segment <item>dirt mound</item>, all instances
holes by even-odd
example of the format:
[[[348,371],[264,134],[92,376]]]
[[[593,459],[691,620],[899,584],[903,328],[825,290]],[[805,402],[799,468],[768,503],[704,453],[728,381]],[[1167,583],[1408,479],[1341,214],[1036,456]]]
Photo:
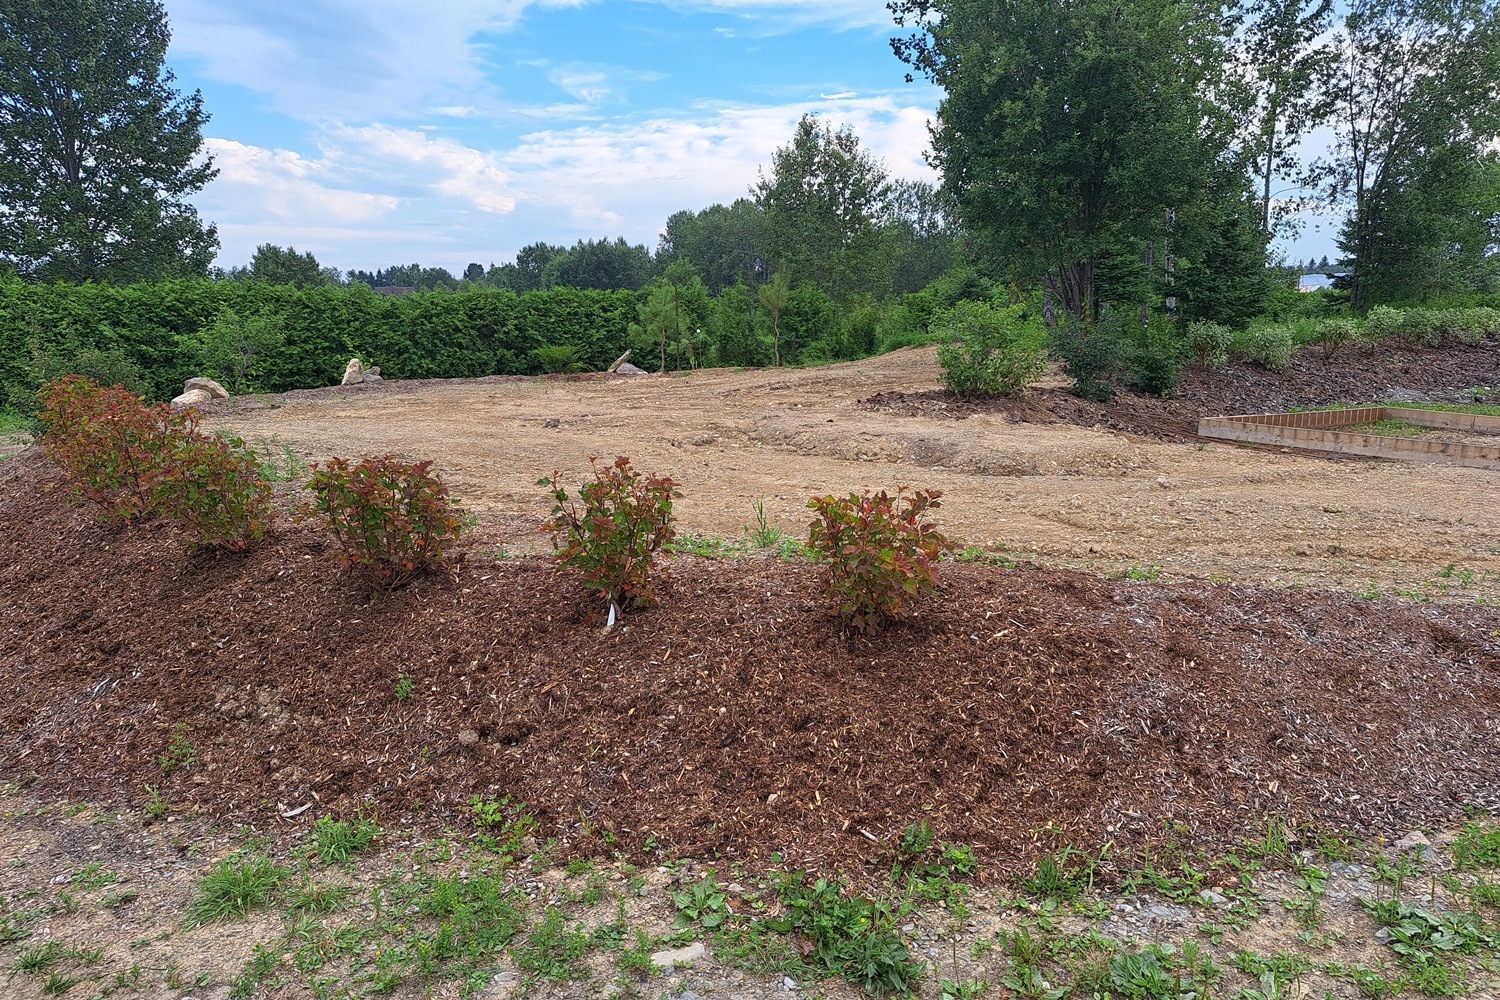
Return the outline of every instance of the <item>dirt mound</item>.
[[[192,557],[164,523],[110,530],[62,500],[59,476],[36,450],[0,465],[0,661],[8,664],[0,755],[8,778],[62,798],[140,803],[148,786],[211,815],[268,822],[282,805],[338,813],[362,808],[442,825],[474,794],[508,795],[531,803],[557,832],[587,850],[607,834],[632,853],[651,840],[684,854],[721,852],[849,867],[878,855],[872,841],[926,818],[943,837],[971,843],[997,868],[1022,867],[1049,843],[1033,833],[1050,823],[1072,842],[1138,842],[1175,817],[1206,839],[1240,837],[1270,815],[1356,832],[1389,831],[1500,805],[1500,609],[1361,601],[1346,595],[1237,586],[1139,584],[1058,571],[951,565],[939,600],[922,616],[872,639],[842,640],[820,605],[817,567],[773,561],[678,559],[660,605],[603,634],[599,602],[543,557],[501,558],[481,528],[456,572],[369,603],[332,565],[325,537],[285,524],[274,542],[243,558]]]

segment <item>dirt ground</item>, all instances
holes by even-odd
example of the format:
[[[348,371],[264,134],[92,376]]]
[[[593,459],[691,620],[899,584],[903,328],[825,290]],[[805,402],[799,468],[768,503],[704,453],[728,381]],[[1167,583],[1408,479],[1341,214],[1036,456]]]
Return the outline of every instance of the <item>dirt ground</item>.
[[[682,532],[739,538],[759,499],[775,523],[793,533],[806,531],[805,501],[816,494],[907,485],[944,491],[940,527],[966,544],[1025,555],[1045,563],[1114,572],[1150,569],[1173,579],[1229,579],[1267,583],[1500,599],[1500,512],[1492,470],[1333,459],[1309,453],[1198,440],[1192,432],[1198,415],[1335,402],[1356,388],[1394,398],[1423,398],[1437,385],[1453,392],[1500,381],[1493,347],[1465,353],[1468,370],[1435,372],[1426,359],[1403,352],[1388,359],[1348,356],[1337,370],[1310,358],[1303,362],[1315,383],[1276,395],[1257,386],[1268,374],[1246,366],[1221,373],[1190,373],[1180,400],[1167,403],[1136,397],[1132,413],[1079,402],[1047,382],[1021,412],[957,407],[942,399],[933,349],[908,349],[865,361],[804,370],[706,371],[675,377],[516,379],[386,384],[239,401],[211,423],[274,451],[288,448],[306,462],[387,452],[436,462],[461,502],[500,526],[510,551],[541,551],[546,543],[535,532],[551,503],[535,481],[556,469],[581,482],[590,456],[630,455],[637,467],[670,475],[683,484],[677,510]],[[1434,577],[1451,564],[1464,580]],[[1378,363],[1383,372],[1344,371]]]

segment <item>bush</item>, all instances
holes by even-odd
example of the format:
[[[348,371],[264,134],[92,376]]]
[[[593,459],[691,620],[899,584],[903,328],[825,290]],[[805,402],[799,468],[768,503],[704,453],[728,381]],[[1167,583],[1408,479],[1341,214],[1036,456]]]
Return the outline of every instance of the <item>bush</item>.
[[[1182,364],[1182,349],[1171,324],[1158,317],[1145,326],[1133,329],[1125,354],[1128,381],[1137,391],[1164,398],[1169,397],[1175,390],[1180,380]]]
[[[1365,318],[1365,337],[1374,344],[1401,335],[1404,322],[1403,311],[1387,306],[1375,306],[1370,309]]]
[[[1359,338],[1360,332],[1358,325],[1354,320],[1347,318],[1334,318],[1318,321],[1313,341],[1320,345],[1325,360],[1331,360],[1339,350]]]
[[[632,468],[628,458],[620,455],[610,467],[596,470],[594,480],[580,486],[578,498],[582,510],[570,499],[561,484],[559,471],[537,482],[551,491],[556,504],[542,530],[553,534],[558,561],[581,572],[587,584],[598,591],[610,605],[610,622],[627,604],[644,605],[655,601],[655,581],[661,570],[655,559],[659,549],[675,537],[672,509],[678,483],[667,477],[642,474]]]
[[[156,502],[161,510],[178,521],[197,538],[198,547],[243,552],[268,537],[272,519],[270,484],[264,478],[255,453],[245,448],[241,439],[195,434],[185,435],[174,448],[157,489]]]
[[[1457,339],[1466,346],[1478,346],[1488,338],[1500,337],[1500,310],[1488,307],[1471,307],[1457,310],[1453,325]]]
[[[940,491],[930,490],[908,494],[900,487],[894,499],[887,492],[852,494],[845,498],[826,496],[812,499],[807,506],[819,516],[810,525],[808,547],[829,563],[825,594],[832,612],[858,631],[873,631],[883,620],[898,615],[908,601],[934,593],[937,581],[934,563],[952,545],[922,515],[940,506]]]
[[[1186,330],[1186,343],[1200,364],[1207,368],[1218,369],[1225,366],[1229,359],[1229,347],[1234,333],[1228,326],[1209,320],[1196,320],[1189,323]]]
[[[347,459],[335,458],[314,470],[306,487],[315,498],[302,509],[305,516],[318,518],[334,533],[341,549],[340,560],[346,569],[361,576],[375,591],[391,590],[440,567],[464,526],[448,498],[446,487],[431,472],[432,462],[408,464],[388,455],[351,465]]]
[[[1022,305],[1000,308],[987,301],[963,301],[938,314],[932,323],[932,332],[940,341],[937,357],[946,387],[959,397],[972,398],[987,395],[1013,396],[1023,393],[1027,385],[1046,371],[1045,334],[1039,318],[1028,316]]]
[[[279,318],[266,315],[241,316],[233,308],[225,307],[218,314],[213,323],[201,330],[193,340],[192,346],[202,373],[221,381],[232,395],[238,395],[257,391],[259,381],[267,364],[285,345],[285,335]]]
[[[1073,394],[1082,398],[1106,402],[1114,398],[1121,374],[1123,350],[1114,324],[1108,320],[1093,322],[1065,316],[1054,329],[1052,343],[1054,353],[1062,363],[1065,373],[1074,380]]]
[[[1422,346],[1437,346],[1441,344],[1444,334],[1444,318],[1442,313],[1427,309],[1409,309],[1404,311],[1398,333],[1399,338],[1404,346],[1411,348]]]
[[[1259,328],[1251,331],[1247,349],[1247,355],[1250,361],[1272,371],[1285,371],[1290,365],[1291,359],[1298,349],[1293,329],[1284,325],[1274,325]]]
[[[194,418],[163,403],[150,406],[120,386],[105,388],[81,376],[71,375],[45,385],[38,394],[45,453],[63,470],[75,497],[82,496],[105,506],[105,520],[130,520],[156,511],[156,492],[175,448],[194,432]]]
[[[543,373],[552,374],[582,372],[587,366],[581,350],[573,345],[550,345],[534,349],[530,355],[532,360]]]

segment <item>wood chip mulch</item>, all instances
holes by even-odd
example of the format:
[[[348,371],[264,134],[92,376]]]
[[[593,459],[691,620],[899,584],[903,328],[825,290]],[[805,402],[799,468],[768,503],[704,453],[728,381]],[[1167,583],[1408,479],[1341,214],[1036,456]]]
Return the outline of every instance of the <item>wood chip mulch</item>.
[[[1178,820],[1201,847],[1242,839],[1272,817],[1360,834],[1391,834],[1500,805],[1500,608],[1366,601],[1344,594],[1225,585],[1115,582],[1073,572],[948,564],[939,600],[874,638],[845,640],[823,610],[815,565],[677,558],[661,604],[604,633],[600,602],[550,559],[495,557],[500,539],[475,535],[455,572],[371,602],[334,565],[326,538],[287,520],[271,543],[244,557],[192,556],[169,524],[101,527],[89,508],[67,505],[59,475],[35,448],[0,465],[0,663],[5,664],[0,746],[4,778],[57,797],[138,805],[155,785],[174,807],[271,827],[280,812],[313,803],[298,822],[365,809],[387,820],[462,827],[462,805],[476,793],[524,799],[572,849],[641,851],[648,839],[681,854],[786,860],[848,870],[883,860],[879,841],[924,818],[947,840],[972,843],[992,871],[1020,870],[1060,843],[1138,845]],[[196,760],[166,775],[160,763],[180,725]],[[401,674],[414,681],[410,699],[393,694]]]

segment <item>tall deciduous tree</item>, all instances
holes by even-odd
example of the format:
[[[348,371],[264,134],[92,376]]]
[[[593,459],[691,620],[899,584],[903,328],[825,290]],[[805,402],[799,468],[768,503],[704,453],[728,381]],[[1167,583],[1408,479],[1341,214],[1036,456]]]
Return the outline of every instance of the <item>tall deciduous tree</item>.
[[[1338,69],[1334,81],[1336,142],[1332,154],[1323,164],[1329,198],[1351,209],[1340,240],[1344,263],[1353,265],[1351,300],[1358,308],[1378,300],[1375,278],[1391,263],[1390,254],[1411,254],[1418,248],[1393,242],[1387,230],[1404,199],[1409,208],[1417,204],[1404,193],[1419,177],[1441,175],[1452,164],[1466,160],[1477,162],[1500,134],[1500,5],[1494,0],[1355,0],[1345,19]]]
[[[289,285],[300,288],[320,287],[336,283],[333,277],[319,263],[311,252],[299,252],[293,247],[281,247],[268,243],[258,246],[247,269],[244,273],[244,277],[274,285]]]
[[[1216,67],[1222,66],[1229,29],[1219,5],[1184,0],[895,0],[889,4],[899,23],[917,30],[893,43],[898,56],[945,91],[932,132],[932,156],[958,206],[961,226],[1008,275],[1044,282],[1071,316],[1094,318],[1099,311],[1098,274],[1101,264],[1164,239],[1170,211],[1195,197],[1233,137],[1227,115],[1203,95],[1214,92]]]
[[[836,131],[812,115],[802,116],[790,144],[775,151],[769,177],[763,174],[751,192],[766,216],[768,254],[777,266],[786,265],[802,280],[816,284],[837,301],[847,301],[861,292],[885,293],[891,264],[881,232],[891,188],[884,167],[862,148],[857,137],[848,127]]]
[[[206,274],[218,245],[216,227],[204,225],[187,200],[217,174],[203,151],[201,129],[207,119],[199,92],[186,97],[172,87],[174,76],[163,64],[170,36],[164,9],[157,0],[6,0],[0,7],[0,256],[32,280],[124,282]]]

